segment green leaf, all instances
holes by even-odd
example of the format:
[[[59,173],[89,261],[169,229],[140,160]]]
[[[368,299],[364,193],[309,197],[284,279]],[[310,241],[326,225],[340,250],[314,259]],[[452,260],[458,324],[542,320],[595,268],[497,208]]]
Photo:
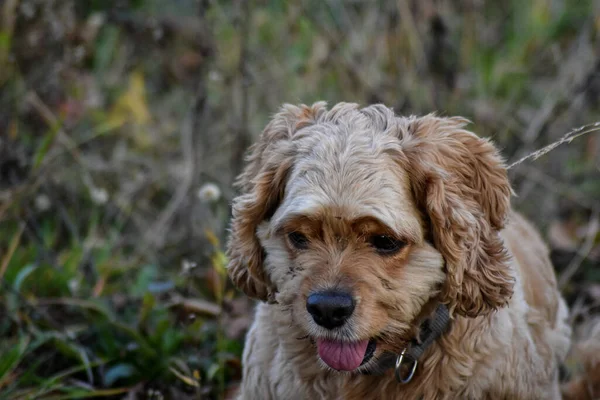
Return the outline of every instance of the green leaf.
[[[41,334],[36,337],[32,342],[28,336],[22,336],[18,344],[12,347],[8,351],[0,353],[0,382],[2,382],[19,364],[23,359],[25,355],[34,351],[39,347],[53,339],[53,335]],[[31,365],[27,365],[26,368],[31,368]],[[34,396],[33,398],[38,398]]]
[[[41,383],[42,389],[38,392],[38,396],[43,393],[47,393],[56,389],[61,389],[65,391],[69,391],[69,388],[64,386],[64,381],[71,376],[80,372],[84,370],[88,370],[92,367],[95,367],[99,365],[104,364],[104,362],[100,361],[93,364],[87,365],[79,365],[61,371],[45,380]]]
[[[52,144],[55,137],[60,130],[60,126],[57,124],[56,126],[52,127],[50,132],[46,134],[39,146],[33,158],[33,170],[37,170],[43,161]]]
[[[119,36],[119,32],[118,28],[112,25],[106,25],[99,35],[96,46],[96,50],[94,60],[94,67],[97,73],[100,73],[108,70],[117,47]]]
[[[15,346],[11,347],[5,354],[4,350],[0,358],[0,381],[2,381],[9,373],[13,371],[22,359],[26,353],[27,347],[30,341],[29,337],[24,336],[20,338],[19,343]]]
[[[56,336],[56,345],[57,349],[61,351],[65,356],[76,359],[79,359],[87,374],[88,380],[91,384],[93,381],[93,376],[91,364],[86,349],[71,341],[61,336]]]
[[[45,247],[50,249],[53,248],[58,238],[58,235],[60,231],[56,225],[55,221],[51,219],[46,219],[41,222],[41,233],[40,231],[42,241]]]
[[[21,269],[16,276],[15,279],[13,283],[13,287],[16,292],[20,292],[21,288],[22,285],[25,279],[34,271],[38,268],[38,266],[33,264],[28,264]]]
[[[182,333],[178,330],[172,328],[168,328],[164,333],[162,337],[161,349],[164,354],[168,355],[176,352],[176,351],[180,346],[183,339]]]
[[[11,43],[11,37],[10,33],[3,31],[4,32],[0,32],[0,51],[7,51],[10,49]]]
[[[137,371],[136,367],[130,364],[124,363],[120,363],[108,369],[106,373],[103,378],[103,384],[108,387],[112,386],[117,380],[121,379],[130,378],[135,375]]]
[[[148,287],[152,281],[156,279],[158,275],[158,269],[156,265],[152,264],[148,264],[143,266],[131,290],[132,295],[139,297],[141,297],[148,291]]]
[[[92,390],[86,389],[82,389],[78,387],[65,387],[61,388],[61,391],[67,393],[66,395],[51,395],[47,397],[35,397],[36,400],[63,400],[84,399],[88,399],[96,397],[108,397],[125,394],[131,391],[131,388],[126,387],[124,388],[104,389]]]
[[[207,378],[209,381],[214,379],[214,378],[219,371],[220,369],[220,365],[217,363],[213,363],[210,367],[207,372]]]
[[[140,315],[138,321],[138,325],[142,325],[145,323],[156,304],[156,300],[154,296],[150,293],[146,293],[143,298],[142,306],[140,311]]]
[[[76,277],[78,270],[78,268],[82,261],[85,254],[85,252],[82,246],[77,246],[70,248],[62,253],[59,258],[60,263],[62,264],[65,272],[69,277]]]

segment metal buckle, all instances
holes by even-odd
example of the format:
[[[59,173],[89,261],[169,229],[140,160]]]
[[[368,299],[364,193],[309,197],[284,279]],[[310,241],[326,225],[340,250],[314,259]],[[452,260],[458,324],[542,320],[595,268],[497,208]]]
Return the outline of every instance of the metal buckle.
[[[402,384],[406,384],[411,381],[417,369],[418,361],[414,359],[407,354],[406,356],[411,358],[412,366],[409,373],[407,377],[402,378],[400,370],[402,366],[405,356],[407,350],[405,347],[398,356],[396,360],[395,367],[395,377],[398,382]]]

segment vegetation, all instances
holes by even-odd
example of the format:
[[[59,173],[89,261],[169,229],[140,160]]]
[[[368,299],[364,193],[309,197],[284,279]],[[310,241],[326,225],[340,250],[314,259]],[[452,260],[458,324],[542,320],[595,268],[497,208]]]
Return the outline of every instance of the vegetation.
[[[191,399],[228,397],[239,379],[243,336],[251,318],[252,303],[236,292],[226,280],[224,246],[234,176],[240,171],[243,151],[283,102],[383,102],[405,115],[436,111],[444,115],[462,115],[474,121],[473,130],[496,141],[510,162],[558,139],[572,128],[600,120],[600,8],[591,0],[474,1],[308,0],[289,2],[281,0],[85,0],[3,0],[0,11],[0,399],[66,399],[102,397],[120,399]],[[544,230],[576,323],[583,326],[600,307],[600,135],[590,133],[534,161],[528,160],[510,170],[516,194],[514,204]]]

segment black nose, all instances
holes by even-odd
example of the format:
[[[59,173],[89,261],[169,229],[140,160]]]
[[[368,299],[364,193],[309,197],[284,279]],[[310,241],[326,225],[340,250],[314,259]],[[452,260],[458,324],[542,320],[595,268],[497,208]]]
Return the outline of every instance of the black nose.
[[[355,307],[354,301],[351,295],[347,293],[334,291],[328,291],[311,294],[307,299],[306,306],[314,321],[319,325],[328,329],[332,329],[343,325],[352,314]]]

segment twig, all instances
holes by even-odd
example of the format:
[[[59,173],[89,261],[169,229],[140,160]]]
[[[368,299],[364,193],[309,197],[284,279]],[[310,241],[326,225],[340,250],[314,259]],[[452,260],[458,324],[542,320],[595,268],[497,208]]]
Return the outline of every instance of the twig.
[[[54,147],[54,142],[58,141],[73,158],[77,164],[81,167],[81,176],[84,184],[90,189],[95,189],[96,185],[90,172],[88,167],[79,153],[77,144],[69,137],[61,126],[61,122],[54,114],[51,110],[40,98],[35,91],[30,91],[27,95],[26,99],[45,121],[50,128],[56,130],[56,134],[52,140],[50,148]],[[41,168],[45,166],[53,159],[45,155],[44,158],[38,168],[40,172],[48,168]]]
[[[193,135],[192,122],[192,115],[193,110],[190,110],[190,116],[186,119],[181,131],[181,148],[185,162],[184,166],[183,181],[178,185],[175,193],[163,211],[148,231],[143,242],[146,245],[160,245],[159,240],[164,237],[163,233],[168,228],[173,217],[181,204],[185,199],[192,185],[194,173]]]
[[[74,142],[64,131],[60,126],[61,122],[54,114],[51,110],[42,100],[35,91],[31,91],[26,95],[26,100],[38,113],[50,128],[57,130],[55,138],[59,141],[78,163],[83,167],[85,167],[77,150],[77,146]],[[51,145],[51,147],[54,143],[54,139]]]
[[[524,145],[520,152],[515,157],[520,157],[532,150],[531,146],[544,130],[560,117],[562,113],[566,111],[572,103],[572,98],[582,91],[582,82],[576,82],[569,84],[572,74],[572,66],[567,62],[560,64],[556,83],[551,90],[549,95],[545,98],[542,105],[530,120],[529,124],[521,139]],[[575,44],[570,46],[569,53],[569,58],[573,58],[578,59],[580,50],[579,41],[575,41]],[[586,74],[589,76],[594,74],[595,69],[593,68]],[[579,36],[585,36],[587,30],[583,29]]]
[[[243,156],[249,144],[249,134],[248,130],[249,114],[249,91],[248,89],[251,84],[248,64],[251,14],[250,16],[251,5],[250,4],[251,0],[241,0],[242,8],[240,18],[241,24],[240,33],[241,39],[240,56],[238,70],[241,80],[241,100],[240,125],[238,129],[237,141],[233,156],[234,163],[233,167],[235,175],[241,172]]]
[[[327,63],[339,67],[340,74],[346,73],[349,77],[352,83],[359,83],[371,93],[377,90],[370,81],[366,77],[367,74],[360,70],[360,67],[349,55],[342,51],[340,44],[347,38],[342,38],[340,33],[328,22],[324,22],[315,16],[313,23],[320,29],[320,31],[333,46],[331,51],[327,58],[332,59],[336,57],[335,62]],[[313,9],[303,1],[299,3],[303,13],[310,15]],[[329,1],[325,3],[334,14],[335,12]],[[285,75],[281,77],[285,80]]]
[[[586,308],[585,303],[586,303],[584,294],[579,294],[573,303],[570,307],[569,318],[569,325],[574,326],[576,319],[580,316],[585,313]]]
[[[569,325],[575,326],[577,320],[581,318],[588,320],[594,315],[598,315],[594,310],[600,307],[600,299],[594,297],[588,287],[588,290],[580,292],[574,301],[572,306],[569,307]],[[585,328],[587,324],[582,326]],[[600,317],[599,315],[596,318]],[[592,298],[590,299],[590,295]]]
[[[520,164],[529,159],[537,160],[537,159],[553,150],[560,145],[565,143],[569,143],[573,140],[588,133],[595,132],[600,130],[600,122],[597,122],[589,124],[574,129],[564,135],[561,139],[546,146],[532,153],[531,153],[508,165],[507,169],[510,169]]]
[[[544,100],[542,106],[533,118],[523,136],[523,141],[527,144],[533,143],[538,137],[542,131],[548,124],[553,116],[555,116],[555,110],[564,99],[554,96],[548,95]]]
[[[200,30],[201,40],[197,43],[200,54],[208,60],[202,63],[198,75],[198,79],[195,100],[188,113],[181,131],[181,149],[185,162],[183,180],[177,187],[176,191],[164,210],[153,224],[142,242],[144,247],[155,245],[163,246],[164,233],[169,227],[173,218],[182,203],[188,195],[194,183],[194,178],[198,175],[197,166],[201,164],[201,155],[196,146],[193,135],[198,135],[206,129],[204,125],[206,114],[207,93],[206,84],[208,69],[208,61],[212,55],[213,49],[209,27],[205,19],[206,13],[209,7],[209,0],[200,0],[198,4],[198,15],[200,19]]]
[[[166,307],[168,308],[177,307],[181,308],[187,312],[190,313],[205,315],[209,316],[216,317],[220,315],[222,311],[222,307],[217,304],[205,300],[199,299],[177,298]]]
[[[406,31],[416,64],[418,69],[422,70],[426,62],[426,57],[424,47],[419,37],[419,33],[414,18],[407,0],[398,0],[397,3],[400,17],[407,28]]]
[[[562,291],[566,284],[575,274],[579,269],[584,261],[588,256],[595,244],[596,236],[600,229],[600,222],[599,213],[595,211],[589,221],[585,240],[575,256],[561,275],[559,279],[559,287]]]
[[[19,4],[19,0],[9,0],[0,5],[0,22],[3,27],[2,32],[10,38],[13,34],[16,20],[17,8]],[[10,78],[10,72],[11,70],[8,65],[9,55],[9,48],[0,48],[0,86]]]
[[[530,179],[532,183],[541,185],[549,191],[557,194],[557,195],[565,197],[579,206],[592,211],[600,211],[600,202],[591,200],[576,188],[568,185],[532,166],[525,165],[521,168],[514,171],[521,175]],[[519,194],[524,197],[522,193]]]

